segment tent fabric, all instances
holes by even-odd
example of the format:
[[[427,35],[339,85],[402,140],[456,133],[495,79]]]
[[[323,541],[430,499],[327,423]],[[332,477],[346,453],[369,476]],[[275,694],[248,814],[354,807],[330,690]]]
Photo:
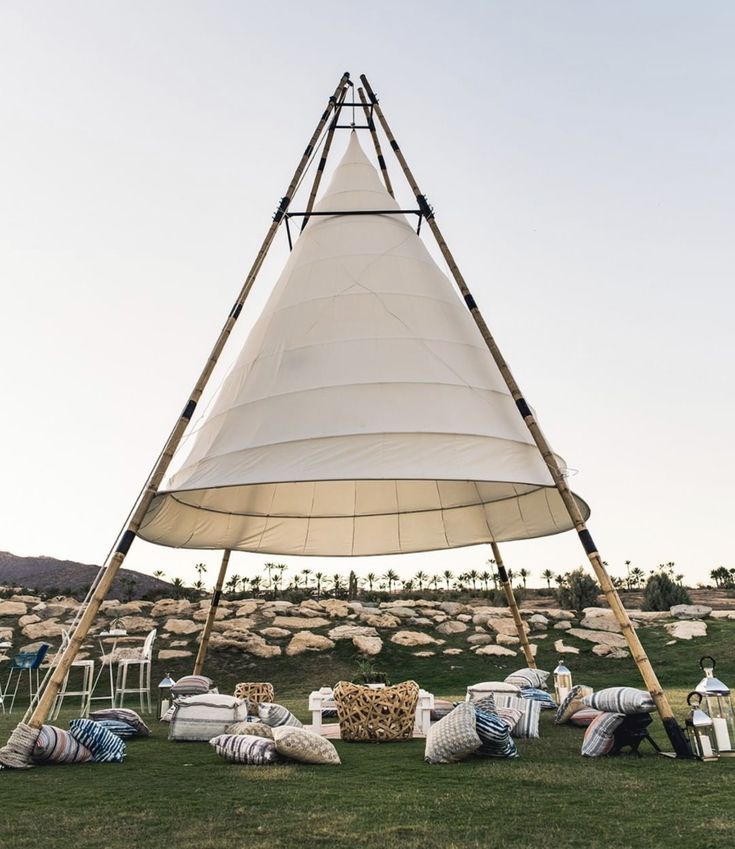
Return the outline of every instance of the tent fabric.
[[[178,469],[163,484],[143,522],[139,535],[152,542],[184,548],[225,548],[271,554],[357,556],[414,552],[537,537],[567,530],[573,527],[550,475],[465,304],[403,214],[366,214],[311,217],[209,413],[188,438],[186,452],[173,459]],[[334,212],[398,209],[353,134],[317,211]],[[578,498],[583,515],[590,515],[586,504]]]

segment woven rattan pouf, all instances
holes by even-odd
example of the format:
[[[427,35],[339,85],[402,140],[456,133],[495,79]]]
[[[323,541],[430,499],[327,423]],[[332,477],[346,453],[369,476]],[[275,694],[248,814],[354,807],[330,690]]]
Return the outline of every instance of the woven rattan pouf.
[[[266,702],[274,702],[274,689],[272,683],[258,682],[243,682],[237,684],[234,691],[234,697],[244,699],[253,704],[257,705]]]
[[[337,709],[342,740],[357,742],[395,742],[412,738],[419,693],[419,685],[413,681],[407,681],[395,685],[377,689],[342,681],[334,687],[334,699]]]

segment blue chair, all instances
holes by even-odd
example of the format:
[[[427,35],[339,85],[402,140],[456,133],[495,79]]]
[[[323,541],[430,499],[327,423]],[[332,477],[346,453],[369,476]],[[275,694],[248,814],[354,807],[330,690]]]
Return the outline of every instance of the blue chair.
[[[24,670],[28,672],[29,695],[29,703],[33,701],[40,687],[40,676],[39,669],[47,653],[50,646],[44,643],[40,647],[37,652],[22,652],[15,655],[11,658],[10,670],[4,693],[8,696],[14,673],[18,673],[8,712],[12,713],[15,700],[22,678]]]

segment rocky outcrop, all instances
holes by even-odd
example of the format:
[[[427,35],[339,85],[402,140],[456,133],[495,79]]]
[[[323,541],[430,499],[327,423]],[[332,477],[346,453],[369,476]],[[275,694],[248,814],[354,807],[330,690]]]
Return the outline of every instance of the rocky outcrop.
[[[565,645],[562,639],[554,641],[554,649],[557,654],[579,654],[580,650],[578,648]]]
[[[505,647],[497,645],[485,645],[476,649],[475,654],[485,656],[517,656],[517,652]]]
[[[173,634],[179,635],[196,633],[200,631],[202,626],[199,624],[187,619],[176,619],[172,618],[165,621],[163,627],[163,631]]]
[[[276,615],[273,619],[271,624],[275,627],[279,627],[299,630],[319,628],[329,625],[331,621],[320,617],[313,618],[281,615]]]
[[[603,645],[616,648],[625,648],[627,644],[624,637],[620,634],[616,634],[611,632],[578,628],[572,628],[565,633],[576,638],[594,643],[598,645]]]
[[[329,638],[336,641],[340,640],[351,639],[357,636],[377,637],[378,633],[376,629],[368,626],[346,625],[333,627],[328,633]]]
[[[336,643],[326,637],[307,631],[303,631],[295,634],[286,648],[286,655],[291,656],[299,655],[309,651],[314,651],[318,652],[333,649]]]
[[[707,627],[706,623],[700,620],[683,620],[672,623],[664,625],[669,634],[675,639],[688,640],[695,638],[707,636]]]
[[[709,616],[712,612],[712,608],[705,605],[687,604],[681,604],[670,607],[670,614],[677,619],[683,619],[694,620],[703,619]]]
[[[439,641],[424,632],[403,630],[405,631],[399,631],[391,636],[391,642],[401,646],[411,647],[437,644]]]
[[[440,623],[436,628],[437,632],[445,635],[449,635],[463,633],[468,630],[468,625],[463,622],[451,620]]]
[[[383,646],[383,642],[379,636],[370,636],[356,635],[352,638],[352,642],[356,649],[362,653],[369,656],[377,656],[381,651]]]

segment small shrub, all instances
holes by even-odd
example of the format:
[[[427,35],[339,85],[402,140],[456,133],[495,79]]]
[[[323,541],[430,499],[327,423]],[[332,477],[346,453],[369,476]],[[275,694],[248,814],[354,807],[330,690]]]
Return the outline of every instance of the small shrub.
[[[352,680],[352,683],[365,685],[375,683],[389,684],[387,673],[379,671],[370,659],[362,659],[357,661],[357,673]]]
[[[488,590],[488,598],[491,606],[500,607],[507,607],[508,603],[505,592],[503,589]],[[517,605],[520,606],[525,598],[526,591],[517,587],[513,587],[513,592]]]
[[[599,585],[590,574],[581,567],[564,575],[564,581],[556,592],[557,599],[561,607],[577,611],[581,611],[586,607],[596,606],[600,590]]]
[[[668,611],[671,606],[679,604],[691,604],[691,599],[685,587],[674,582],[666,573],[661,572],[653,575],[648,579],[644,589],[642,605],[642,611]]]

